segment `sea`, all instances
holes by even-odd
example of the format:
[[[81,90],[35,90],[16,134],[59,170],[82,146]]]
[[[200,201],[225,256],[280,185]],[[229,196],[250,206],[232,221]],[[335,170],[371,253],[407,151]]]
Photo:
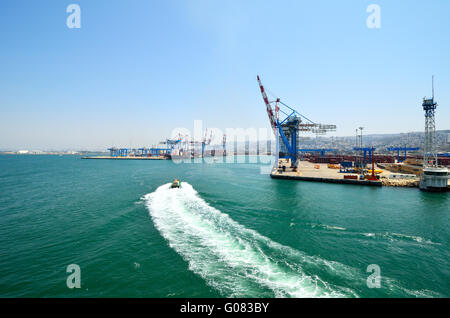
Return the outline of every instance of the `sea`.
[[[271,179],[267,172],[268,158],[241,157],[205,161],[201,160],[178,162],[167,160],[83,160],[80,156],[30,155],[0,155],[0,297],[149,297],[153,298],[206,297],[412,297],[450,297],[450,193],[424,193],[414,188],[374,187]],[[181,189],[170,189],[170,183],[175,177],[182,181]]]

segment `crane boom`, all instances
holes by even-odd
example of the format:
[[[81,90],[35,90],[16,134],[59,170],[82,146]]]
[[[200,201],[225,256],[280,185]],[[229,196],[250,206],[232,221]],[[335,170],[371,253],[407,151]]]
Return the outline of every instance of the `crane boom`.
[[[326,125],[314,122],[298,112],[293,108],[284,103],[278,98],[274,102],[269,102],[264,88],[258,74],[257,79],[266,108],[269,119],[277,141],[277,150],[279,158],[290,158],[293,166],[295,166],[299,157],[298,142],[299,141],[298,136],[299,132],[310,132],[318,135],[322,135],[329,131],[334,131],[337,127],[334,125]],[[271,103],[275,104],[275,110],[272,108]],[[281,110],[280,106],[284,107]]]
[[[271,126],[273,130],[275,135],[276,135],[276,131],[277,127],[275,116],[269,101],[266,93],[260,79],[259,75],[258,74],[257,78],[260,88],[263,99],[266,106],[266,108]]]

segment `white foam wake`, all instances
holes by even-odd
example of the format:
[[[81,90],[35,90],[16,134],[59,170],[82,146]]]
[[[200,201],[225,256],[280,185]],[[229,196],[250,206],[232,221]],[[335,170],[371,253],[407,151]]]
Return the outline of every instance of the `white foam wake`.
[[[306,255],[305,253],[277,243],[262,235],[237,223],[227,215],[208,205],[189,184],[184,182],[181,189],[169,189],[169,184],[160,186],[155,192],[148,194],[144,197],[151,216],[156,227],[171,247],[188,262],[190,270],[199,275],[211,286],[215,288],[223,295],[229,297],[352,297],[357,296],[351,289],[329,284],[311,271],[305,270],[313,265],[334,275],[344,276],[351,279],[356,279],[354,269],[342,264]]]
[[[424,244],[441,245],[441,243],[436,243],[428,239],[418,236],[404,234],[398,233],[393,233],[386,232],[382,233],[363,233],[361,234],[367,237],[388,239],[390,241],[398,240],[411,241]]]

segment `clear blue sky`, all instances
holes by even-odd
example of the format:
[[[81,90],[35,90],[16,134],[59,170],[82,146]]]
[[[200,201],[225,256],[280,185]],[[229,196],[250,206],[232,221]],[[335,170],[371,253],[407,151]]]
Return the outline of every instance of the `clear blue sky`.
[[[340,1],[198,0],[158,1],[64,0],[17,1],[7,0],[0,3],[0,149],[38,149],[77,148],[100,149],[110,145],[125,146],[148,145],[167,137],[176,126],[192,129],[194,119],[202,119],[207,126],[223,129],[230,127],[268,127],[269,123],[256,81],[256,75],[260,74],[266,87],[309,118],[319,122],[337,124],[336,136],[353,135],[356,126],[365,126],[365,133],[380,133],[422,131],[424,124],[421,97],[431,94],[431,74],[435,75],[436,100],[439,104],[436,123],[438,129],[450,129],[450,0],[419,1]],[[75,2],[81,6],[81,29],[68,29],[66,25],[66,6]],[[381,29],[370,29],[366,27],[367,6],[373,3],[381,6]]]

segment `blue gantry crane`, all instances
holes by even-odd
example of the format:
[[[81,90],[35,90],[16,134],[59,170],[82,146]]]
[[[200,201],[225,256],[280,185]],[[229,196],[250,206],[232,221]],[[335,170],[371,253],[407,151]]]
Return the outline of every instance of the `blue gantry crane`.
[[[387,150],[390,151],[396,151],[397,153],[397,162],[401,162],[400,159],[400,151],[403,151],[404,153],[404,158],[402,161],[407,159],[407,151],[415,151],[419,150],[419,147],[388,147]]]
[[[314,122],[298,112],[296,110],[284,103],[278,98],[274,101],[270,102],[268,98],[259,76],[257,76],[257,79],[266,108],[271,126],[275,135],[277,144],[277,157],[290,159],[292,166],[296,167],[300,152],[298,145],[300,131],[311,132],[318,135],[322,135],[329,131],[334,131],[337,127],[334,125],[325,125]],[[271,106],[275,103],[275,107]]]
[[[201,144],[202,145],[202,149],[201,156],[204,157],[206,146],[210,145],[212,138],[212,131],[211,131],[209,139],[207,139],[207,136],[208,132],[206,128],[205,134],[203,140]]]
[[[112,147],[107,149],[110,151],[110,156],[113,157],[124,157],[128,156],[129,148],[120,148]]]
[[[363,160],[362,165],[365,166],[366,162],[366,158],[367,152],[369,155],[369,160],[372,161],[372,158],[373,152],[377,149],[373,147],[354,147],[353,150],[356,151],[362,151],[363,153]]]
[[[158,148],[154,147],[150,148],[140,148],[136,149],[128,148],[121,148],[111,147],[113,148],[108,148],[111,157],[126,157],[130,156],[141,157],[146,157],[150,155],[153,156],[166,156],[171,154],[171,149],[169,148]]]
[[[307,149],[309,148],[300,148],[302,149],[298,149],[298,151],[300,154],[300,160],[304,159],[303,158],[303,153],[307,153],[316,152],[320,153],[320,156],[323,157],[324,157],[326,152],[330,152],[335,150],[333,149],[315,148]]]

